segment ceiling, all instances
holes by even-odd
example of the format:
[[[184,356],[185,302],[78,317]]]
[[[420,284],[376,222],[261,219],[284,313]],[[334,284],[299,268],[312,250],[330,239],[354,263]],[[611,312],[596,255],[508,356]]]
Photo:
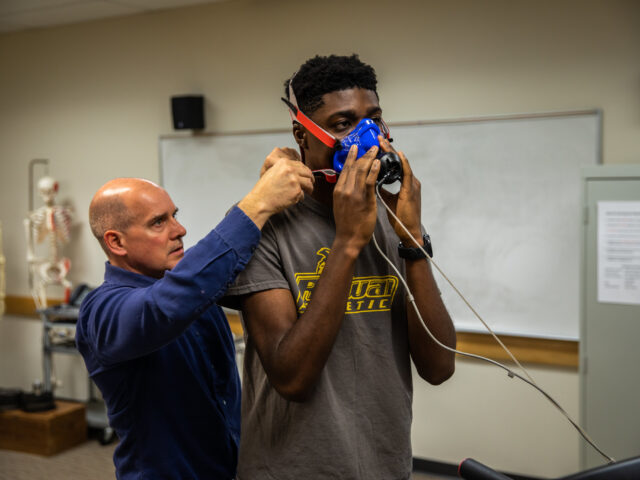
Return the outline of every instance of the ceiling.
[[[0,33],[75,23],[111,17],[123,16],[142,13],[157,10],[176,8],[197,4],[210,3],[223,0],[0,0]]]

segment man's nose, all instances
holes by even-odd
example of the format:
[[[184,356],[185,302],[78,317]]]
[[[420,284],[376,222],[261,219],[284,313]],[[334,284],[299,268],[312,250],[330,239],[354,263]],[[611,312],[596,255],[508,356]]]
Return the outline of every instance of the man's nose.
[[[185,228],[177,219],[173,219],[173,230],[174,238],[178,238],[182,237],[187,234],[186,233],[186,229]]]

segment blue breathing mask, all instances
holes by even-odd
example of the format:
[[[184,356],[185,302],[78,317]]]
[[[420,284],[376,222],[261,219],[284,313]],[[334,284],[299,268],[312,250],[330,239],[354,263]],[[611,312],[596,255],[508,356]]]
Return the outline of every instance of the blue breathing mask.
[[[364,118],[358,124],[347,136],[340,141],[339,148],[334,154],[333,161],[333,167],[336,173],[342,171],[348,155],[351,146],[356,145],[358,148],[356,159],[360,158],[371,148],[375,146],[380,147],[378,137],[381,133],[380,129],[374,121],[368,118]],[[394,152],[385,152],[379,151],[377,157],[381,162],[378,182],[384,184],[389,184],[402,180],[402,168],[399,156]]]
[[[349,134],[340,141],[340,147],[335,153],[333,159],[333,167],[336,172],[341,172],[345,163],[350,149],[352,145],[356,145],[358,148],[356,159],[362,157],[368,150],[374,146],[380,147],[378,137],[381,133],[380,129],[374,121],[368,118],[363,118]]]
[[[288,107],[293,121],[298,122],[327,147],[335,150],[333,161],[334,171],[325,169],[314,171],[323,174],[329,183],[336,183],[338,173],[342,171],[351,146],[357,145],[358,149],[356,159],[361,157],[373,146],[380,147],[378,137],[381,133],[380,127],[372,120],[368,118],[362,119],[355,128],[346,137],[339,141],[331,134],[323,129],[301,111],[298,106],[291,82],[293,78],[289,80],[289,98],[280,98]],[[380,161],[380,171],[378,177],[378,184],[389,184],[402,180],[403,174],[401,160],[398,154],[393,151],[384,152],[379,151],[377,157]],[[382,134],[391,142],[388,128],[382,119],[379,119],[383,127]]]

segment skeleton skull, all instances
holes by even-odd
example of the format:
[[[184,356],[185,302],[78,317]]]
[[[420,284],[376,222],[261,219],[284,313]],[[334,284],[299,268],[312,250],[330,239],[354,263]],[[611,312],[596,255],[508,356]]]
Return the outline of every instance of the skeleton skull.
[[[58,191],[58,182],[50,177],[46,176],[41,178],[38,182],[38,189],[39,193],[46,205],[51,206]]]

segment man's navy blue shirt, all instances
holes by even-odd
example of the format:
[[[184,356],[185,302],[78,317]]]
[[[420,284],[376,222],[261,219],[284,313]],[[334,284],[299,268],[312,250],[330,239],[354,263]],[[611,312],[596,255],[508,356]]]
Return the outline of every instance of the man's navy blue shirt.
[[[196,245],[186,251],[183,259],[159,280],[106,264],[104,283],[88,295],[82,303],[76,331],[76,342],[90,375],[102,393],[107,407],[110,424],[121,439],[114,455],[117,478],[122,479],[230,479],[235,477],[240,429],[240,383],[236,365],[233,338],[225,315],[215,302],[222,297],[230,283],[245,266],[260,238],[260,229],[239,209],[235,206],[218,226]]]

